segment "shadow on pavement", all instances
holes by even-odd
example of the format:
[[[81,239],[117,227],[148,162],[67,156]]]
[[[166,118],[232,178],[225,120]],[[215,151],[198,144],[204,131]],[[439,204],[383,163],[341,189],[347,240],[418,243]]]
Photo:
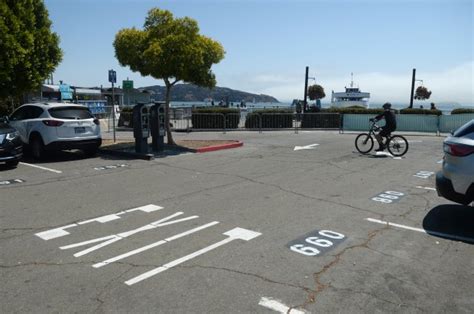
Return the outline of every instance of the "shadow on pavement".
[[[29,154],[24,154],[21,162],[33,164],[37,164],[39,165],[47,163],[57,163],[84,160],[97,158],[109,160],[120,159],[124,159],[118,157],[107,155],[103,155],[99,153],[93,156],[88,155],[79,150],[66,150],[62,151],[56,151],[47,153],[40,161],[34,158]]]
[[[434,207],[425,217],[423,221],[423,228],[431,235],[447,239],[451,239],[454,237],[443,236],[443,234],[454,236],[457,240],[474,245],[474,207],[452,204],[446,204]]]

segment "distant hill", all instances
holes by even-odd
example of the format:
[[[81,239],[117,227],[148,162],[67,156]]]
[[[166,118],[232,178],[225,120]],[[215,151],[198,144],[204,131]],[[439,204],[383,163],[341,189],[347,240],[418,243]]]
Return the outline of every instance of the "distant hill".
[[[191,84],[176,84],[171,91],[171,101],[204,101],[210,99],[214,100],[216,104],[221,101],[228,102],[253,102],[255,98],[255,102],[279,102],[277,99],[271,96],[260,94],[261,95],[230,89],[231,88],[217,87],[211,89],[199,87]],[[140,90],[146,90],[150,92],[155,100],[160,101],[165,101],[166,86],[162,86],[156,85],[154,86],[141,87]]]

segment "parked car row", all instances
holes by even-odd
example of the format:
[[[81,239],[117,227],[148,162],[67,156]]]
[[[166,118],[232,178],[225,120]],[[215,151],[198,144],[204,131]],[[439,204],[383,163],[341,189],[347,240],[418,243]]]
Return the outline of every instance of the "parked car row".
[[[36,159],[42,159],[47,153],[61,150],[78,149],[83,150],[85,154],[90,156],[95,155],[102,142],[100,126],[99,120],[92,115],[88,108],[81,105],[62,103],[36,103],[22,105],[1,123],[0,132],[0,162],[4,162],[11,166],[15,166],[22,156],[23,151],[21,146],[25,147],[32,155]]]

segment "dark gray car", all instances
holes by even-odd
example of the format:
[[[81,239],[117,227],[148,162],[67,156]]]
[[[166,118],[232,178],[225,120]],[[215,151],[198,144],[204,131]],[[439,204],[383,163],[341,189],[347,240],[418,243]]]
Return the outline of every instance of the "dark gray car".
[[[19,162],[22,157],[23,152],[22,143],[19,133],[15,129],[4,122],[0,122],[0,163],[6,163],[7,166],[11,167],[15,167]]]

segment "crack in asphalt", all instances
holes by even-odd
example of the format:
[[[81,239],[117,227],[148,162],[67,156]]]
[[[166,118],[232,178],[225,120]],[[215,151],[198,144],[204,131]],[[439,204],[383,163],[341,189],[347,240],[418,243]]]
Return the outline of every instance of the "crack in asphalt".
[[[402,259],[413,261],[415,261],[421,264],[425,265],[429,265],[429,264],[422,260],[413,258],[404,258],[394,255],[386,253],[383,252],[375,249],[368,246],[367,245],[367,249],[371,251],[375,252],[384,256],[398,259]]]
[[[299,289],[303,290],[308,293],[310,293],[315,292],[315,291],[307,287],[299,285],[297,285],[289,283],[281,282],[267,278],[261,275],[256,274],[223,267],[208,266],[198,265],[182,265],[176,267],[183,268],[200,268],[207,269],[220,270],[235,273],[241,275],[253,277],[264,281],[269,283],[276,284]]]
[[[266,182],[262,182],[255,179],[262,178],[268,176],[267,174],[255,177],[254,179],[244,176],[236,174],[223,173],[219,172],[208,172],[200,170],[199,172],[204,174],[211,175],[219,175],[223,176],[236,177],[241,179],[244,181],[248,181],[257,184],[267,186],[271,186],[288,193],[293,194],[297,196],[319,201],[325,202],[330,204],[344,206],[360,211],[370,213],[374,215],[380,215],[379,213],[366,209],[357,207],[347,204],[333,201],[321,198],[319,198],[283,188],[279,185]],[[198,192],[192,192],[188,194],[183,194],[178,197],[187,196],[202,192],[202,191],[211,190],[215,188],[225,187],[233,185],[242,183],[242,181],[238,181],[222,185],[220,185],[215,187],[207,188]],[[197,171],[195,169],[191,169],[184,167],[172,166],[164,163],[168,167],[173,168],[190,171],[194,173]],[[176,198],[175,196],[162,200],[168,200]],[[303,172],[305,172],[309,169],[302,169]]]
[[[95,300],[95,301],[99,303],[97,307],[93,312],[95,313],[102,312],[101,310],[103,306],[104,306],[106,301],[104,299],[103,295],[110,290],[107,289],[116,281],[120,278],[124,276],[135,267],[130,267],[130,268],[124,271],[120,274],[119,274],[107,282],[103,287],[97,294]]]
[[[61,266],[78,265],[82,265],[91,263],[89,262],[78,262],[62,263],[42,262],[29,262],[27,263],[22,263],[11,265],[0,265],[0,268],[4,268],[6,269],[23,267],[38,266]]]
[[[242,179],[242,181],[237,181],[215,186],[208,187],[195,191],[161,199],[160,201],[168,201],[183,197],[187,197],[213,190],[227,187],[242,183],[242,182],[246,181],[261,185],[274,187],[284,192],[308,199],[310,199],[328,203],[334,205],[344,206],[359,211],[369,213],[375,215],[380,215],[380,213],[368,209],[356,207],[352,205],[316,197],[283,188],[279,185],[255,180],[269,175],[266,174],[258,176],[254,179],[244,176],[236,174],[232,174],[216,172],[212,172],[198,171],[201,173],[209,175],[217,175],[233,177]],[[52,226],[46,226],[31,228],[23,228],[23,230],[35,231],[39,230],[62,227],[67,222]],[[196,169],[191,169],[184,167],[173,166],[166,163],[157,163],[154,165],[164,165],[171,168],[179,169],[189,171],[195,173]],[[2,239],[8,239],[23,236],[24,234],[16,235]],[[94,218],[95,217],[84,218],[77,221],[80,221]],[[7,229],[0,229],[1,230],[14,230],[18,228],[9,228]],[[128,168],[128,170],[133,169],[138,169],[136,168]],[[113,174],[111,173],[107,173],[106,175]],[[97,175],[95,174],[91,176]]]
[[[415,309],[421,312],[425,312],[426,310],[415,305],[413,305],[401,302],[396,302],[382,298],[374,293],[368,292],[366,291],[349,288],[341,288],[330,285],[330,288],[336,291],[336,292],[343,291],[352,293],[356,293],[366,295],[380,301],[397,306],[398,308],[402,308],[403,307]]]
[[[314,304],[317,300],[317,298],[324,290],[330,286],[330,283],[325,284],[321,282],[321,277],[332,268],[339,263],[342,257],[347,251],[360,248],[368,248],[368,245],[373,239],[377,234],[390,228],[387,224],[384,228],[377,229],[372,231],[368,233],[368,237],[363,243],[347,247],[337,254],[333,256],[333,260],[328,263],[319,271],[313,274],[315,284],[315,288],[308,293],[306,301],[302,304],[293,306],[290,308],[302,308],[306,309],[307,305]]]

